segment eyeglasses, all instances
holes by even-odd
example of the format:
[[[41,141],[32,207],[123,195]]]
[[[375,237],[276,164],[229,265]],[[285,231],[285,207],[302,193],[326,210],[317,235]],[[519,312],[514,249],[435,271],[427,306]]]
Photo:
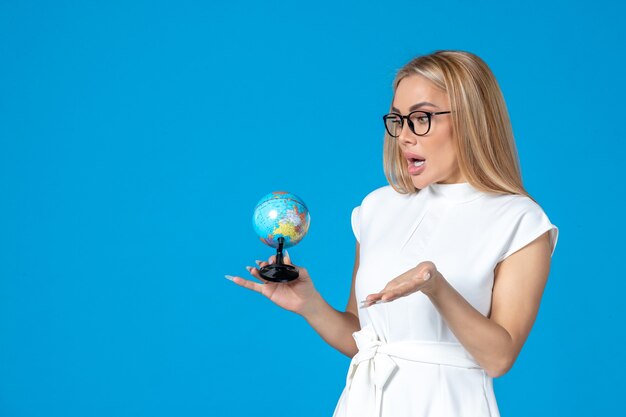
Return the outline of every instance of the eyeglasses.
[[[406,119],[410,129],[413,133],[419,136],[425,135],[430,131],[432,116],[451,113],[451,111],[434,112],[420,111],[414,111],[405,116],[395,113],[391,113],[382,117],[387,131],[390,136],[395,138],[399,137],[403,127],[403,121]]]

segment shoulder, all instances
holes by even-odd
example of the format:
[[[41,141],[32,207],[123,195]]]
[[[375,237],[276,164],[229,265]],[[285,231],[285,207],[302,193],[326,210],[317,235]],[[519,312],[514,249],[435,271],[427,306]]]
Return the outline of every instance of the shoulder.
[[[483,207],[497,215],[506,219],[515,218],[526,214],[545,215],[543,208],[535,201],[531,198],[525,195],[515,194],[502,194],[488,193],[485,198],[481,201]]]
[[[402,194],[397,192],[394,188],[389,185],[385,185],[375,189],[367,194],[363,199],[361,203],[362,206],[372,207],[377,206],[383,204],[389,204],[394,201],[398,201],[402,200],[406,198],[407,194]]]
[[[498,231],[497,235],[503,240],[502,250],[498,262],[526,245],[547,231],[550,231],[550,239],[553,253],[558,237],[559,229],[550,220],[542,207],[530,197],[524,195],[510,194],[491,194],[485,199],[486,211],[490,214],[489,219],[490,224]]]

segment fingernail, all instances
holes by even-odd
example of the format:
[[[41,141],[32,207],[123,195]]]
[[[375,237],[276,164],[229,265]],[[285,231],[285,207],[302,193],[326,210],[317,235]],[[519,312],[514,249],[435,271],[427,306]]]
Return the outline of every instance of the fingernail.
[[[234,277],[229,275],[225,275],[225,278],[234,282],[235,282],[234,279]]]
[[[259,264],[259,267],[261,262],[263,262],[259,260],[255,260],[255,264],[256,262],[258,266]]]
[[[425,273],[423,280],[424,278],[424,282],[425,281],[431,278],[431,276],[430,272],[426,272],[426,275]]]
[[[247,269],[250,274],[254,268],[250,266],[246,266],[246,270]]]
[[[287,250],[286,250],[284,250],[284,256],[287,256],[288,258],[289,254]]]

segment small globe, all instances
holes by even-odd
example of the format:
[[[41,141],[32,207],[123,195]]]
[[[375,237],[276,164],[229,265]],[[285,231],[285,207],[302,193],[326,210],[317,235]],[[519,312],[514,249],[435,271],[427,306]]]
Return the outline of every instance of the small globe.
[[[283,236],[284,240],[283,248],[287,248],[296,245],[302,240],[308,231],[310,223],[310,216],[307,208],[304,202],[297,196],[291,193],[283,191],[274,191],[262,197],[255,207],[252,221],[254,229],[262,242],[271,247],[278,248],[278,238]]]

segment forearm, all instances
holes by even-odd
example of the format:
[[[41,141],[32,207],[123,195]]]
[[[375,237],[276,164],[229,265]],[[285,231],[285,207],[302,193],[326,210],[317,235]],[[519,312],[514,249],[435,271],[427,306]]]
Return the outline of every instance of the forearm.
[[[437,282],[428,292],[424,291],[459,341],[490,376],[497,377],[505,373],[512,366],[513,346],[512,338],[506,329],[494,321],[484,316],[467,301],[444,277],[440,275]]]
[[[327,343],[347,356],[351,358],[356,354],[358,350],[354,339],[351,334],[361,329],[358,317],[349,312],[341,312],[335,309],[326,302],[320,294],[301,315]]]

